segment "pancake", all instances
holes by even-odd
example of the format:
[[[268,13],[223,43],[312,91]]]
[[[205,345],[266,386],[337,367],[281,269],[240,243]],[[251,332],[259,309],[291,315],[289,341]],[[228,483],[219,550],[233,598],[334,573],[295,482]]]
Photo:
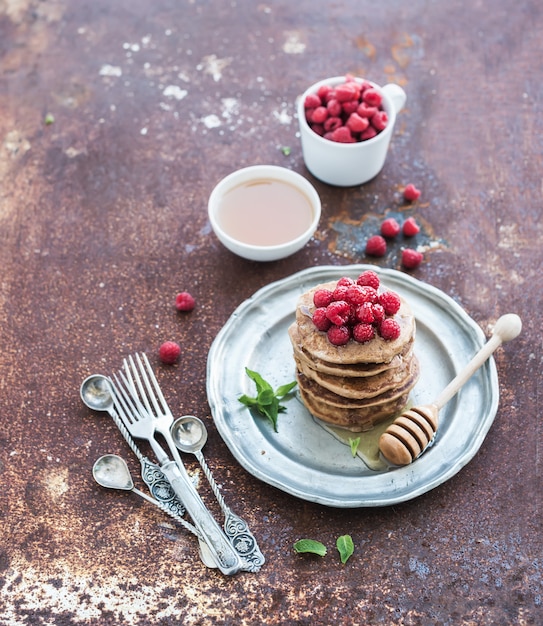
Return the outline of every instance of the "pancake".
[[[395,338],[384,339],[376,330],[374,338],[364,343],[358,342],[351,338],[345,345],[333,345],[325,332],[317,329],[312,318],[315,307],[313,300],[315,292],[324,288],[333,292],[337,285],[336,281],[316,286],[300,296],[297,304],[295,322],[289,327],[288,332],[292,347],[300,398],[307,408],[315,417],[335,426],[355,432],[367,430],[401,411],[408,404],[409,394],[419,378],[419,363],[414,352],[416,329],[415,320],[409,304],[396,293],[394,308],[387,317],[392,317],[397,322]],[[383,303],[390,304],[390,297],[383,296]],[[351,300],[351,307],[355,307],[361,300]],[[380,322],[374,322],[374,328],[379,329]],[[348,320],[347,325],[357,323]]]
[[[307,363],[295,358],[296,365],[299,371],[325,389],[346,398],[358,399],[376,397],[383,393],[397,388],[402,385],[412,374],[415,361],[412,352],[407,359],[403,359],[400,367],[396,367],[390,370],[385,370],[372,376],[360,377],[334,376],[311,368]]]
[[[415,333],[415,321],[411,309],[405,300],[401,298],[401,307],[394,317],[400,327],[400,335],[397,339],[390,341],[385,340],[377,335],[372,341],[362,344],[352,341],[342,346],[335,346],[330,343],[325,333],[316,330],[312,320],[312,312],[315,308],[313,304],[313,294],[319,289],[334,289],[336,282],[321,284],[306,293],[299,298],[296,310],[296,323],[304,349],[313,359],[318,359],[327,363],[342,364],[373,363],[390,363],[393,358],[403,350],[406,345],[411,341]]]

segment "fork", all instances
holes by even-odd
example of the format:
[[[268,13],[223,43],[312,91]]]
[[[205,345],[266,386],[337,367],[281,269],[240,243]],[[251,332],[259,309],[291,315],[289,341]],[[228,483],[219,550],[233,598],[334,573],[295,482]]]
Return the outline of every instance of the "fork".
[[[168,443],[175,459],[180,461],[178,447],[173,440],[171,433],[171,428],[174,421],[174,417],[168,405],[148,359],[145,353],[140,354],[136,353],[134,358],[130,355],[124,362],[125,373],[130,382],[133,395],[142,400],[148,413],[154,416],[156,421],[156,430],[162,434]],[[232,511],[226,504],[209,468],[200,451],[194,452],[200,464],[225,517],[223,528],[232,545],[241,558],[244,564],[243,569],[252,572],[258,572],[265,560],[256,540],[250,531],[246,522]]]
[[[173,442],[169,430],[165,429],[166,419],[162,417],[157,419],[147,408],[148,401],[144,400],[145,404],[133,393],[136,388],[128,367],[125,361],[125,368],[130,379],[130,382],[121,370],[118,376],[114,374],[115,382],[110,380],[114,393],[114,403],[119,416],[126,428],[133,437],[148,440],[164,472],[175,492],[182,501],[195,526],[208,546],[219,569],[226,575],[235,574],[243,568],[241,559],[201,499],[185,469]],[[164,437],[174,457],[174,461],[171,460],[155,439],[155,432],[160,432]]]

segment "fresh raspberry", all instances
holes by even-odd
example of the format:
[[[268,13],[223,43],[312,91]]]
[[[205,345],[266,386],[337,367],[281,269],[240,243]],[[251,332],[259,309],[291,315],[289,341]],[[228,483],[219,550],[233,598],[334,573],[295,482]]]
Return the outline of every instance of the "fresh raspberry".
[[[332,132],[332,140],[341,143],[354,143],[355,140],[352,136],[350,129],[346,126],[341,126],[337,128]]]
[[[327,108],[323,106],[317,106],[313,111],[311,115],[311,121],[317,124],[323,124],[330,114]]]
[[[191,294],[187,292],[182,292],[177,295],[175,301],[175,306],[178,311],[188,312],[193,310],[195,306],[195,300]]]
[[[311,128],[313,131],[314,132],[320,136],[323,136],[325,133],[324,126],[321,124],[313,124],[312,123]]]
[[[423,254],[417,250],[411,249],[403,249],[402,254],[401,261],[403,266],[407,269],[414,269],[418,267],[421,263],[423,259]]]
[[[159,351],[159,357],[161,361],[165,364],[172,365],[177,362],[179,358],[181,353],[181,349],[179,345],[172,341],[166,341],[160,346]]]
[[[363,101],[357,108],[357,114],[361,117],[370,119],[380,110],[376,107],[371,107]]]
[[[359,85],[355,82],[351,81],[339,85],[335,87],[335,91],[337,100],[342,103],[354,100],[358,100],[360,93],[360,89]]]
[[[305,99],[304,102],[304,108],[307,109],[314,109],[320,106],[321,106],[321,98],[316,94],[308,94]]]
[[[329,114],[331,117],[335,117],[340,118],[342,112],[342,108],[341,103],[336,100],[337,99],[333,99],[329,101],[328,101],[326,106]]]
[[[367,240],[365,250],[366,254],[371,256],[380,257],[384,256],[386,253],[386,241],[382,236],[378,235],[374,235]]]
[[[370,286],[361,286],[357,285],[357,289],[358,289],[357,293],[359,294],[358,298],[359,300],[357,304],[361,304],[364,302],[369,302],[373,304],[378,302],[378,294],[377,290]]]
[[[376,321],[375,316],[373,310],[374,305],[370,302],[363,302],[357,309],[356,313],[356,317],[358,321],[364,324],[372,324]]]
[[[411,202],[416,200],[420,197],[421,193],[414,185],[410,183],[410,184],[406,185],[406,186],[403,193],[405,200]]]
[[[344,276],[339,279],[335,287],[339,287],[346,286],[348,287],[354,284],[355,282],[352,278]]]
[[[314,293],[313,300],[314,305],[318,308],[323,307],[327,307],[333,300],[333,291],[326,289],[319,289]]]
[[[370,87],[363,92],[362,98],[363,102],[370,106],[375,107],[380,107],[382,102],[382,96],[380,92],[375,89]]]
[[[351,315],[351,308],[350,304],[345,301],[340,300],[333,302],[326,307],[326,314],[328,318],[334,325],[341,326],[347,323]]]
[[[367,127],[367,129],[360,134],[360,140],[363,141],[371,139],[377,135],[378,133],[376,129],[371,125]]]
[[[397,339],[400,335],[401,329],[397,321],[391,318],[385,318],[382,322],[379,327],[379,333],[381,337],[385,340],[389,341]]]
[[[364,343],[369,341],[373,339],[375,335],[374,327],[370,324],[364,323],[359,323],[354,326],[352,332],[354,340],[360,343]]]
[[[353,101],[344,102],[342,106],[342,111],[345,117],[351,114],[356,112],[357,109],[359,104],[358,100],[351,100]]]
[[[385,129],[388,123],[388,116],[386,112],[381,110],[374,114],[371,119],[371,124],[377,131],[381,131]]]
[[[326,308],[320,307],[315,310],[312,316],[312,320],[315,326],[318,330],[326,332],[331,327],[332,323],[328,318],[326,314]]]
[[[354,111],[349,117],[346,123],[346,125],[350,128],[352,132],[358,133],[359,132],[363,132],[369,126],[369,122],[367,118],[361,117],[356,113]]]
[[[333,292],[333,301],[337,301],[346,300],[347,291],[348,289],[348,285],[347,285],[341,284],[343,285],[337,285]]]
[[[344,325],[338,326],[334,325],[329,328],[327,332],[328,341],[334,345],[339,346],[344,345],[348,343],[351,337],[350,331],[348,327]]]
[[[401,305],[401,301],[399,295],[392,291],[385,291],[379,295],[378,301],[383,307],[386,315],[395,315],[399,310]]]
[[[317,95],[322,102],[328,101],[327,100],[328,95],[332,90],[332,88],[328,85],[321,85],[317,91]]]
[[[410,237],[415,235],[420,232],[420,228],[417,223],[413,217],[410,217],[405,220],[402,230],[404,235]]]
[[[385,313],[384,309],[382,305],[378,303],[374,303],[372,308],[374,317],[374,323],[378,325],[385,319]]]
[[[399,224],[396,219],[392,218],[387,218],[382,222],[380,230],[381,230],[381,234],[385,237],[389,238],[393,238],[399,234],[401,229]]]
[[[361,286],[368,286],[373,287],[376,291],[380,285],[380,281],[379,277],[375,271],[371,270],[366,270],[359,275],[355,282]]]
[[[324,123],[324,128],[325,132],[333,132],[337,129],[342,127],[342,121],[340,117],[329,117]]]
[[[357,306],[367,301],[366,295],[364,291],[364,288],[357,284],[353,284],[348,287],[345,299],[350,304]]]

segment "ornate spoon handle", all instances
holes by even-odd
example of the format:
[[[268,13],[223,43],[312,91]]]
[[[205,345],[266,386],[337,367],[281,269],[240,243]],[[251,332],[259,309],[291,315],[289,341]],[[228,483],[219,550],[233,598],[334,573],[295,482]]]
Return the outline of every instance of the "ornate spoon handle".
[[[265,559],[254,536],[250,531],[247,523],[237,515],[227,506],[209,467],[201,451],[195,451],[194,453],[198,460],[216,498],[224,514],[225,518],[223,527],[232,545],[243,561],[243,570],[253,572],[258,572],[265,561]]]

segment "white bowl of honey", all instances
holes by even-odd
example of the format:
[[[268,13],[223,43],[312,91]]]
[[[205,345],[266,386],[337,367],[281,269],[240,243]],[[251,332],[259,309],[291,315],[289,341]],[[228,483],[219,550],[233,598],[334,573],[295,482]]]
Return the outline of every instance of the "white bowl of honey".
[[[222,244],[232,252],[246,259],[257,261],[272,261],[287,257],[300,250],[311,238],[317,229],[321,214],[321,203],[318,193],[308,180],[301,175],[289,169],[272,165],[255,165],[235,171],[220,181],[213,190],[208,200],[208,214],[213,231]]]

